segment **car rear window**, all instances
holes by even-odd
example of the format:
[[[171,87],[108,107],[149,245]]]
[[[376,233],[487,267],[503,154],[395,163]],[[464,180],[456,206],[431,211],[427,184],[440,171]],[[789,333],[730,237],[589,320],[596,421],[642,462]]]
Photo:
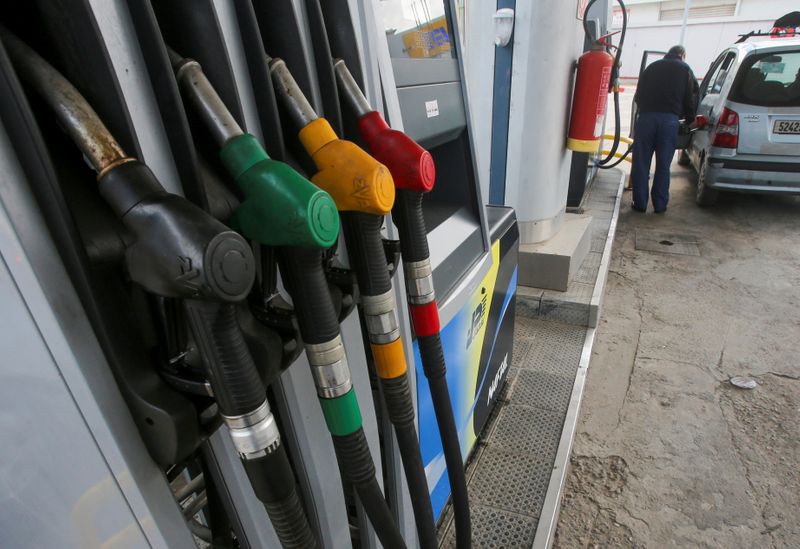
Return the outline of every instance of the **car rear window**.
[[[732,101],[753,105],[764,106],[800,106],[800,50],[787,50],[753,55],[745,60],[739,71],[731,96]]]

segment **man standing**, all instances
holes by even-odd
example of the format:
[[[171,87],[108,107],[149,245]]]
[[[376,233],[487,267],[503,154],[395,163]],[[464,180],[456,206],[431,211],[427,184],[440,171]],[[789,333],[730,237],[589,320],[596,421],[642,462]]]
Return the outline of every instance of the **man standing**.
[[[641,213],[647,210],[649,173],[653,154],[656,154],[656,167],[651,196],[655,213],[662,213],[666,210],[669,198],[670,166],[676,150],[680,117],[692,121],[695,115],[698,90],[698,85],[690,66],[684,62],[686,55],[685,47],[677,45],[671,48],[666,56],[648,66],[640,77],[634,100],[637,104],[639,113],[635,126],[632,169],[633,195],[632,209]]]

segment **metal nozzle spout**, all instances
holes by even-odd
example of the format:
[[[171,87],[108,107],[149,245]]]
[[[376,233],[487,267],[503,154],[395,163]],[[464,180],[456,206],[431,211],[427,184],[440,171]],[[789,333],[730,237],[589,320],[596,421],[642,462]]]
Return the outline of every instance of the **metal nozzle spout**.
[[[168,47],[169,58],[175,72],[179,87],[183,94],[192,104],[208,128],[217,144],[221,146],[244,133],[242,129],[207,78],[198,62],[192,59],[183,57]]]
[[[369,103],[345,63],[342,59],[337,59],[334,63],[334,69],[340,93],[347,98],[348,102],[354,110],[359,119],[366,114],[374,110]]]
[[[4,27],[0,25],[0,36],[19,76],[36,91],[55,113],[63,128],[88,159],[98,173],[127,159],[125,152],[84,97],[66,78],[30,47]]]
[[[278,58],[270,58],[269,62],[273,83],[280,99],[283,103],[291,117],[300,130],[310,123],[319,118],[303,93],[283,60]]]

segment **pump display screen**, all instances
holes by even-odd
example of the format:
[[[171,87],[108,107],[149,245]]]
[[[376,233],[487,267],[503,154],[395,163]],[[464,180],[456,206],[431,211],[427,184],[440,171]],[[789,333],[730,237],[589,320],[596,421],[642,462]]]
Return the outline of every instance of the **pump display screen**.
[[[444,1],[439,0],[385,0],[378,3],[385,29],[391,57],[396,58],[426,59],[449,58],[454,56],[451,39],[451,34],[445,13]]]

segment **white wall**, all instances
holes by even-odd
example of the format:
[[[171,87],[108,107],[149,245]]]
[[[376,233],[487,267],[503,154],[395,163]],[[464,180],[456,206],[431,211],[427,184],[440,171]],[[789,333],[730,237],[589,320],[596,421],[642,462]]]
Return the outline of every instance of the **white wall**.
[[[565,147],[574,75],[574,63],[582,50],[583,34],[576,16],[577,0],[518,0],[516,10],[506,188],[506,203],[516,208],[523,242],[545,240],[557,232],[566,203],[570,170],[571,154]]]
[[[741,34],[754,30],[769,31],[777,18],[789,12],[800,9],[800,3],[796,0],[740,0],[736,15],[715,20],[703,19],[690,20],[687,26],[685,46],[687,50],[687,60],[698,78],[702,78],[712,62],[723,49],[736,41]],[[621,76],[626,77],[637,77],[644,49],[665,51],[680,41],[681,21],[659,22],[659,3],[656,1],[647,3],[638,3],[629,5],[630,18],[625,46],[622,59]]]

